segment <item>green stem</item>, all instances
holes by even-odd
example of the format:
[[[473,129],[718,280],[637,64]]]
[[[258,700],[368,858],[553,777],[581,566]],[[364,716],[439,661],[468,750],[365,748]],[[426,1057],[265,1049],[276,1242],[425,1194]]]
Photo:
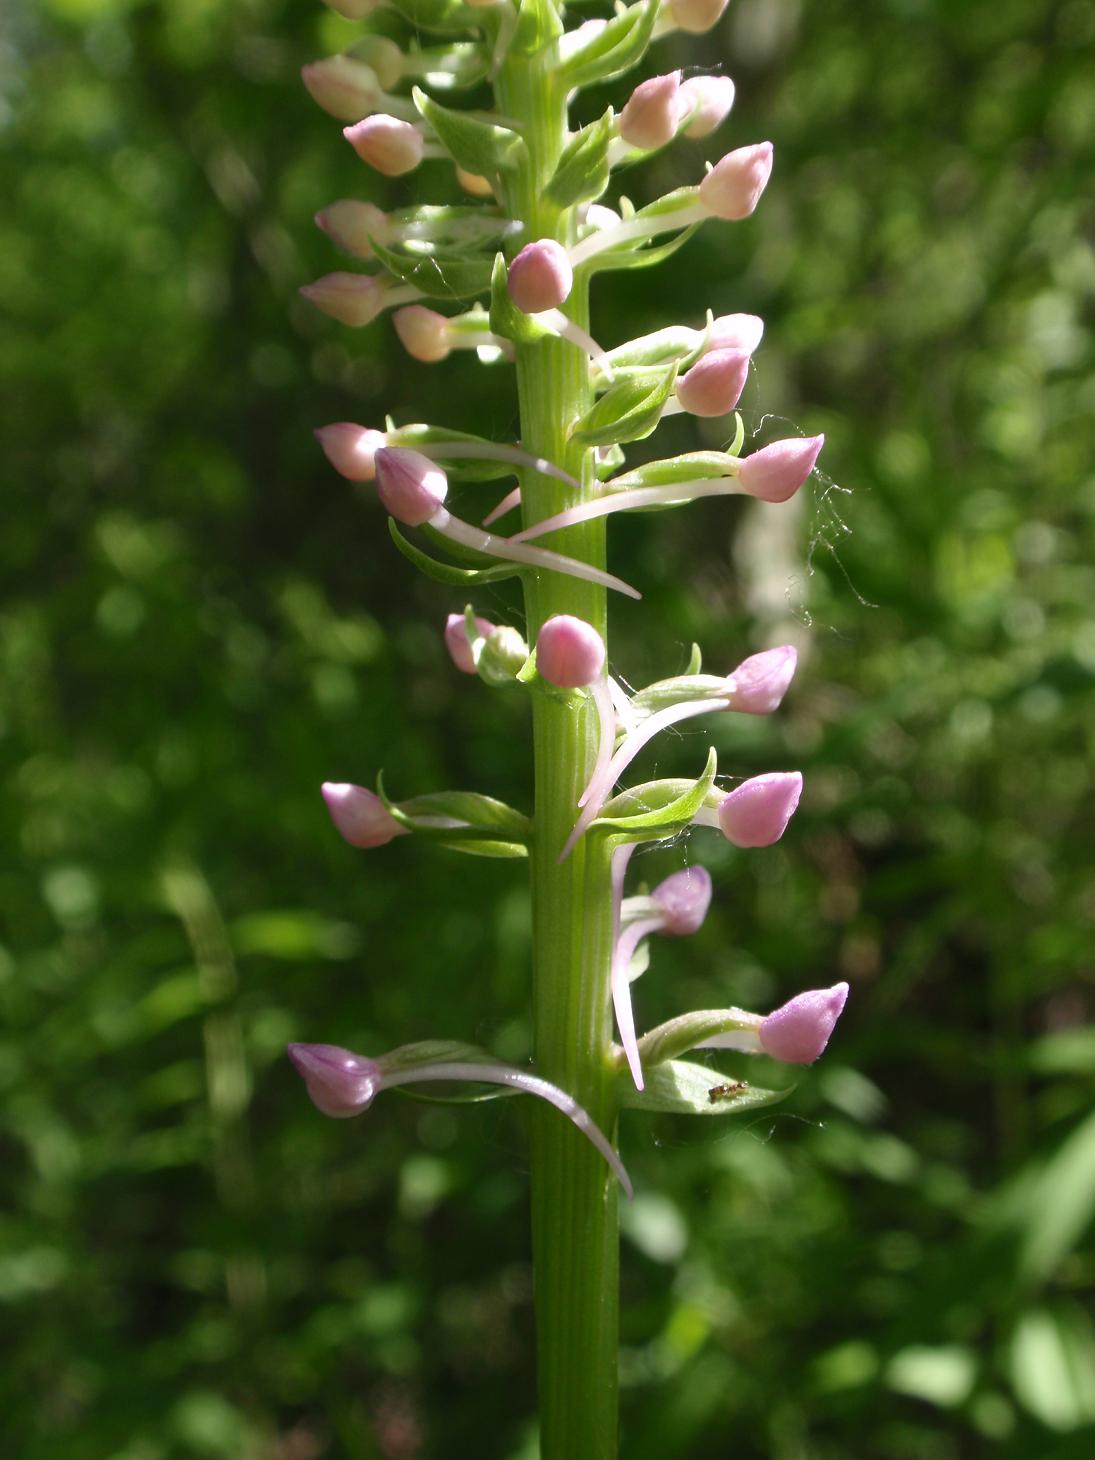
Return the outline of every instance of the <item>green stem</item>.
[[[577,814],[577,800],[593,768],[597,718],[589,705],[577,710],[538,695],[534,698],[535,832],[532,854],[534,1051],[538,1072],[571,1093],[610,1136],[617,1116],[609,982],[612,945],[612,911],[609,854],[601,838],[587,837],[563,864],[556,860]],[[617,1185],[602,1160],[574,1128],[548,1108],[532,1111],[531,1154],[532,1219],[542,1460],[614,1460],[617,1455],[618,1247]],[[566,106],[549,50],[545,55],[507,58],[495,85],[500,109],[520,121],[530,160],[507,184],[508,211],[526,223],[526,239],[573,240],[573,211],[553,206],[543,193],[567,137]],[[582,500],[594,494],[593,454],[568,442],[567,426],[593,402],[586,356],[567,342],[548,340],[517,350],[522,445],[526,450],[548,458],[583,482]],[[556,574],[527,574],[524,582],[529,642],[546,619],[558,613],[574,614],[606,633],[606,591]],[[531,525],[575,500],[572,488],[528,472],[522,484],[524,525]],[[554,549],[604,567],[604,522],[597,520],[558,534]],[[588,297],[584,283],[576,286],[566,306],[569,317],[588,330]]]

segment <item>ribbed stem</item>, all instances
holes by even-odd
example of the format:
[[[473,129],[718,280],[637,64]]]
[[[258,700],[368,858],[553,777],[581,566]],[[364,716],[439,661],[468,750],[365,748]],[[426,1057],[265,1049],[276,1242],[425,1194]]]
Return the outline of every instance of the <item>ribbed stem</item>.
[[[610,1137],[616,1125],[615,1077],[610,1055],[612,1032],[609,984],[613,935],[610,859],[599,838],[588,838],[563,865],[557,860],[596,760],[598,717],[587,697],[575,709],[538,695],[534,698],[535,832],[532,852],[534,1049],[538,1072],[573,1095]],[[617,1460],[618,1246],[617,1184],[609,1169],[577,1131],[548,1108],[531,1112],[532,1228],[537,1323],[541,1460]],[[525,527],[594,492],[593,456],[568,442],[568,425],[593,402],[587,358],[579,348],[563,340],[551,339],[517,349],[522,446],[556,463],[583,483],[580,495],[549,478],[526,471],[522,485],[522,513]],[[505,202],[511,215],[527,221],[526,240],[551,237],[567,245],[573,241],[573,210],[558,209],[544,193],[566,139],[566,105],[550,55],[508,58],[496,79],[498,107],[520,122],[530,161],[507,181]],[[573,613],[606,634],[605,589],[552,573],[526,574],[525,599],[530,643],[547,617]],[[604,523],[595,520],[559,534],[556,550],[602,568],[605,560]],[[579,283],[565,305],[566,314],[586,332],[589,326],[587,290]]]

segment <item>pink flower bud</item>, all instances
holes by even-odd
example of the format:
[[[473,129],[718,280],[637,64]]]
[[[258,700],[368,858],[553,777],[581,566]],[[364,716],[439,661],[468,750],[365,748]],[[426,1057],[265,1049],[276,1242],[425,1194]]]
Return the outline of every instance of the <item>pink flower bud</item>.
[[[687,936],[696,932],[702,924],[709,908],[712,894],[711,875],[702,866],[691,866],[671,875],[653,890],[651,896],[661,911],[664,919],[660,932],[674,936]]]
[[[764,1051],[775,1059],[792,1064],[812,1064],[823,1053],[848,997],[849,984],[841,982],[828,989],[810,991],[797,995],[763,1020],[759,1029],[759,1040]]]
[[[536,648],[538,673],[548,682],[562,688],[578,688],[587,686],[599,678],[605,663],[606,652],[602,637],[592,625],[572,615],[556,615],[545,622],[539,632]]]
[[[474,675],[477,671],[468,637],[465,614],[452,613],[448,615],[444,634],[445,644],[456,668],[464,673]],[[495,625],[486,619],[476,616],[475,623],[478,634],[484,638],[494,631]]]
[[[349,783],[324,783],[321,790],[333,823],[341,835],[350,845],[363,849],[369,849],[385,845],[396,836],[408,834],[405,827],[400,826],[377,795],[366,789]]]
[[[395,311],[393,323],[400,340],[409,355],[425,363],[435,363],[443,360],[451,353],[448,338],[449,322],[444,316],[433,310],[420,305],[411,305]]]
[[[382,1069],[376,1062],[340,1047],[330,1045],[293,1043],[288,1046],[287,1054],[304,1081],[309,1095],[321,1113],[337,1118],[346,1118],[359,1114],[369,1107],[382,1085]]]
[[[573,272],[566,250],[553,239],[540,239],[525,246],[509,264],[507,286],[510,297],[517,308],[526,313],[538,313],[557,307],[565,301],[573,285]]]
[[[728,76],[701,76],[691,77],[681,85],[678,100],[679,117],[683,118],[691,114],[692,119],[684,129],[684,135],[691,139],[702,139],[714,131],[725,119],[732,107],[735,95],[735,84]]]
[[[764,331],[764,323],[758,316],[745,313],[736,313],[718,317],[712,322],[706,352],[723,349],[734,349],[753,354],[760,345]]]
[[[738,481],[744,492],[768,502],[782,502],[788,500],[803,484],[811,473],[824,442],[824,434],[811,438],[796,438],[775,442],[743,459],[738,475]]]
[[[720,349],[710,351],[703,355],[677,383],[676,396],[682,408],[694,415],[702,417],[714,417],[726,414],[736,406],[746,383],[751,356],[743,350]]]
[[[415,125],[385,114],[377,114],[343,129],[343,134],[363,160],[385,176],[400,176],[413,170],[421,163],[424,153],[424,137]]]
[[[384,447],[375,452],[376,478],[378,494],[385,509],[400,522],[410,526],[420,526],[435,516],[446,499],[448,482],[444,471],[424,455],[411,449]]]
[[[778,708],[793,678],[797,663],[797,652],[792,645],[784,645],[748,657],[729,675],[727,683],[730,708],[735,711],[758,715],[771,713]]]
[[[369,275],[338,271],[325,275],[313,283],[301,287],[299,293],[324,313],[344,324],[353,327],[363,327],[373,321],[385,306],[385,291],[379,279]]]
[[[301,72],[302,80],[311,95],[320,107],[331,115],[345,121],[355,122],[376,109],[382,94],[375,72],[369,65],[345,55],[337,55],[303,66]]]
[[[354,482],[372,481],[375,477],[375,452],[386,444],[386,433],[349,423],[336,423],[317,429],[314,433],[330,463],[345,478]]]
[[[752,214],[771,175],[774,149],[771,142],[766,141],[737,149],[725,155],[699,185],[699,201],[713,216],[732,221],[742,220]]]
[[[719,821],[723,833],[732,844],[742,848],[767,847],[779,840],[798,805],[802,789],[802,776],[799,772],[766,773],[747,780],[724,797],[718,808]]]
[[[729,0],[668,0],[668,10],[677,28],[690,33],[697,34],[707,32],[717,23],[727,6]]]
[[[358,200],[345,199],[336,201],[316,214],[314,221],[340,248],[358,258],[367,259],[373,257],[372,239],[385,245],[392,240],[392,226],[383,210],[373,204]]]
[[[473,196],[480,197],[493,197],[494,193],[493,186],[488,178],[467,171],[457,166],[455,170],[456,179],[460,187],[466,192]]]
[[[632,147],[651,150],[664,146],[675,136],[678,119],[677,99],[680,86],[680,70],[650,78],[637,86],[622,110],[619,120],[619,133],[622,139]]]
[[[379,84],[384,90],[391,90],[403,78],[405,58],[398,44],[387,37],[373,34],[365,36],[354,45],[354,54],[373,69]]]

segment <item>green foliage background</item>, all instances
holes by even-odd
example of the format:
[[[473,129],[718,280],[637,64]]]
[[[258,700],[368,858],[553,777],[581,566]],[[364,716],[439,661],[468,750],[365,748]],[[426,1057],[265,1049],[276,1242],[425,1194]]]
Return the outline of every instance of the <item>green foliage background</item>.
[[[306,310],[295,287],[340,263],[309,218],[338,195],[404,202],[421,181],[378,186],[298,86],[296,68],[356,33],[309,0],[18,0],[0,16],[0,361],[5,502],[0,617],[0,1038],[4,1454],[24,1460],[530,1459],[535,1453],[524,1147],[516,1101],[452,1111],[389,1098],[356,1124],[320,1119],[282,1055],[287,1039],[329,1040],[371,1052],[427,1035],[474,1039],[515,1060],[526,1056],[527,900],[521,867],[435,853],[408,840],[358,856],[333,835],[316,792],[320,780],[388,777],[395,794],[466,785],[527,805],[526,707],[452,673],[437,630],[457,602],[394,555],[374,504],[329,471],[309,432],[329,420],[429,420],[513,438],[512,382],[458,357],[432,368],[406,360],[385,321],[355,335]],[[791,636],[804,653],[796,688],[778,718],[715,730],[728,774],[800,764],[809,789],[788,837],[770,852],[736,855],[709,833],[636,862],[652,880],[696,855],[714,871],[717,903],[698,937],[658,949],[639,995],[642,1022],[722,1001],[768,1007],[800,988],[848,977],[854,992],[830,1053],[785,1106],[738,1126],[624,1118],[621,1140],[640,1194],[624,1220],[626,1460],[733,1454],[743,1460],[1024,1460],[1089,1456],[1095,1432],[1095,1163],[1091,747],[1095,714],[1092,161],[1095,15],[1086,0],[736,0],[712,37],[660,42],[653,66],[726,63],[740,91],[720,144],[774,138],[778,169],[753,222],[705,231],[665,270],[613,279],[596,295],[594,329],[604,344],[711,308],[760,312],[769,329],[745,403],[750,432],[826,431],[825,482],[785,510],[716,501],[618,526],[612,564],[648,595],[615,608],[612,662],[634,684],[677,670],[698,638],[713,668]],[[705,150],[685,143],[628,179],[641,202],[698,172]],[[699,769],[702,740],[686,734],[643,762],[671,774]],[[659,454],[706,438],[678,421],[659,435]],[[479,612],[520,621],[504,590],[476,601]],[[422,170],[432,200],[455,196],[445,168]]]

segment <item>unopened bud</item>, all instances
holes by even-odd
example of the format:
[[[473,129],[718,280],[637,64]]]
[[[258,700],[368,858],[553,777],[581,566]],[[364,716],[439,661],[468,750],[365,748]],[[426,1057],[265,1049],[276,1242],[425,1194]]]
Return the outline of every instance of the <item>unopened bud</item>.
[[[687,936],[696,932],[702,924],[709,908],[712,894],[711,875],[702,866],[692,866],[673,874],[658,885],[651,894],[652,899],[658,906],[664,920],[661,929],[663,933],[675,936]]]
[[[789,499],[802,486],[813,470],[824,441],[824,434],[811,438],[795,438],[773,443],[743,459],[738,475],[739,484],[748,494],[769,502],[781,502]]]
[[[343,129],[343,134],[363,160],[385,176],[399,176],[414,170],[422,161],[425,145],[423,135],[415,125],[386,114],[377,114]]]
[[[345,55],[337,55],[303,66],[301,72],[302,80],[311,95],[320,107],[331,115],[345,121],[356,122],[376,109],[382,95],[378,79],[371,66]]]
[[[538,313],[558,307],[567,299],[573,284],[573,271],[566,250],[556,241],[549,239],[539,239],[525,246],[509,264],[507,284],[510,297],[517,308],[526,313]]]
[[[599,678],[605,664],[606,652],[603,640],[595,628],[584,620],[571,615],[556,615],[545,622],[538,633],[536,667],[543,679],[560,688],[578,688],[587,686]]]
[[[779,707],[793,678],[797,663],[797,652],[792,645],[784,645],[748,657],[729,675],[727,683],[730,708],[735,711],[757,715],[771,714]]]
[[[759,1041],[764,1051],[776,1060],[796,1064],[812,1064],[823,1053],[847,1000],[849,984],[842,982],[828,989],[810,991],[797,995],[763,1020],[759,1029]]]
[[[420,526],[435,516],[445,501],[448,484],[445,472],[425,455],[410,449],[385,447],[375,453],[377,491],[381,501],[386,510],[400,522],[410,526]]]
[[[681,71],[650,78],[637,86],[622,110],[619,120],[619,135],[630,146],[652,151],[667,144],[675,135],[679,116],[677,104]]]
[[[405,58],[398,44],[387,37],[379,35],[367,35],[353,45],[353,53],[372,68],[379,84],[386,91],[395,87],[403,77]]]
[[[377,430],[365,428],[353,423],[335,423],[318,429],[314,433],[330,463],[343,477],[354,482],[372,481],[375,477],[375,452],[386,444],[386,434]]]
[[[379,279],[369,275],[338,271],[321,277],[313,283],[300,288],[299,293],[326,314],[344,324],[353,327],[362,327],[369,324],[385,308],[385,291]]]
[[[767,141],[737,149],[725,155],[705,177],[699,185],[699,200],[711,215],[730,221],[740,221],[753,213],[771,175],[774,151],[772,143]]]
[[[385,245],[392,240],[392,226],[385,212],[373,204],[359,200],[343,199],[330,204],[315,215],[315,222],[341,249],[361,259],[373,258],[372,240]]]
[[[322,1113],[337,1118],[347,1118],[363,1112],[372,1102],[382,1085],[382,1069],[376,1062],[340,1047],[323,1044],[305,1044],[295,1043],[288,1046],[287,1054],[304,1081],[307,1091],[313,1102]]]
[[[464,673],[474,675],[478,672],[471,644],[468,637],[466,616],[462,613],[448,614],[444,634],[445,645],[456,668]],[[479,636],[485,639],[495,628],[494,623],[477,616],[474,621]]]
[[[764,323],[759,317],[746,313],[734,313],[716,318],[712,323],[708,337],[706,352],[724,349],[740,350],[752,355],[760,345],[764,331]]]
[[[494,196],[494,189],[489,179],[483,176],[468,171],[457,166],[455,170],[456,179],[460,187],[466,192],[473,196],[486,198]]]
[[[765,774],[749,779],[725,796],[719,805],[718,814],[721,829],[731,843],[742,848],[767,847],[779,840],[798,805],[802,789],[802,775],[797,772]]]
[[[369,849],[384,845],[397,836],[407,834],[407,829],[399,824],[376,794],[362,787],[347,783],[325,783],[321,788],[332,822],[345,840],[354,847]]]
[[[667,8],[677,28],[683,31],[695,34],[707,32],[717,23],[727,6],[729,0],[668,0]]]
[[[513,684],[518,673],[524,668],[529,653],[527,644],[519,632],[510,625],[497,626],[488,634],[482,649],[477,667],[480,677],[491,687],[507,687]]]
[[[400,340],[409,355],[425,363],[435,363],[443,360],[451,353],[448,341],[449,322],[444,316],[433,310],[420,305],[411,305],[395,311],[393,323]]]
[[[734,409],[739,400],[748,377],[750,355],[743,350],[719,349],[705,353],[677,383],[676,396],[682,408],[694,415],[702,417],[714,417],[723,415]]]
[[[700,75],[690,78],[681,85],[678,98],[679,117],[692,116],[682,134],[690,139],[697,140],[707,137],[723,122],[731,110],[735,96],[735,84],[729,77]]]

